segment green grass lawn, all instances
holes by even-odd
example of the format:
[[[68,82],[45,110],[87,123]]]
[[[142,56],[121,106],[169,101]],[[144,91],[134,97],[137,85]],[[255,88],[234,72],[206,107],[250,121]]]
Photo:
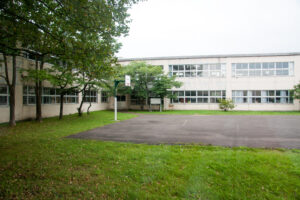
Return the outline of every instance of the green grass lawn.
[[[186,115],[300,115],[300,111],[234,111],[236,110],[231,111],[227,111],[227,112],[219,110],[170,110],[161,112],[157,111],[151,111],[153,112],[145,111],[129,111],[133,113],[148,114],[167,114]]]
[[[176,145],[151,145],[72,139],[64,138],[65,136],[108,124],[113,122],[113,113],[109,111],[92,112],[91,115],[80,118],[75,115],[66,116],[62,121],[53,118],[45,119],[41,124],[34,122],[19,122],[15,128],[9,128],[5,125],[0,126],[0,199],[260,199],[300,199],[300,150],[270,150],[239,147],[241,148],[230,148],[207,146],[188,145],[184,146]],[[136,116],[132,114],[120,113],[119,117],[122,121]]]

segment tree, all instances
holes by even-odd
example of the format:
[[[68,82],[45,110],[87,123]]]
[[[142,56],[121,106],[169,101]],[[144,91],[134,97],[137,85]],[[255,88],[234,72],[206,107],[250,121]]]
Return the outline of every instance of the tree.
[[[174,96],[170,90],[171,88],[175,87],[177,88],[181,86],[182,84],[182,83],[175,80],[176,77],[175,76],[169,77],[170,76],[163,74],[159,74],[161,75],[157,76],[154,82],[153,88],[151,90],[155,97],[158,97],[162,100],[161,104],[163,108],[164,102],[163,100],[165,97],[170,98],[174,98]]]
[[[35,69],[22,70],[28,79],[36,83],[36,119],[41,122],[42,116],[41,101],[43,82],[47,77],[44,68],[44,63],[50,58],[54,56],[59,58],[62,54],[68,60],[78,59],[77,55],[84,55],[89,46],[96,42],[100,48],[105,50],[104,56],[98,58],[106,62],[111,59],[118,50],[121,45],[115,39],[128,33],[129,16],[127,12],[133,3],[137,3],[139,0],[128,0],[106,1],[94,0],[96,1],[82,0],[65,1],[51,0],[16,0],[12,1],[5,1],[1,2],[0,14],[1,20],[5,19],[10,26],[14,28],[14,33],[20,33],[21,37],[17,40],[19,43],[17,50],[24,51],[34,55],[35,61]],[[3,40],[7,34],[2,34],[6,30],[5,26],[1,30],[1,38],[0,45],[7,49],[8,47]],[[104,57],[109,54],[109,58]],[[90,57],[90,60],[96,59]],[[13,36],[16,34],[9,34]],[[85,55],[90,56],[90,54]]]
[[[0,74],[0,78],[4,79],[8,87],[9,93],[9,106],[10,110],[9,125],[14,126],[16,125],[15,118],[15,94],[17,74],[17,65],[16,58],[22,53],[18,47],[18,43],[22,38],[19,30],[24,28],[23,24],[18,24],[15,18],[7,16],[3,12],[2,8],[4,8],[8,2],[3,2],[1,6],[0,13],[0,52],[2,55],[2,59],[0,60],[0,64],[4,64],[4,74]],[[9,65],[10,58],[13,64]]]
[[[300,97],[300,84],[299,82],[296,86],[295,84],[293,91],[292,89],[292,94],[294,99],[298,99],[299,101]]]
[[[224,99],[220,99],[219,102],[219,108],[224,111],[227,111],[231,109],[232,110],[235,106],[232,100],[228,99],[229,100]]]
[[[131,83],[132,87],[124,87],[124,85],[120,85],[119,92],[121,94],[130,94],[136,96],[141,102],[145,102],[148,106],[150,97],[158,97],[163,99],[165,97],[170,97],[172,94],[170,89],[174,87],[180,87],[182,83],[175,81],[175,77],[169,77],[165,75],[161,66],[156,66],[148,64],[144,62],[133,62],[128,65],[124,67],[120,71],[120,78],[122,78],[126,75],[131,75]],[[141,109],[143,110],[145,104],[141,104]]]

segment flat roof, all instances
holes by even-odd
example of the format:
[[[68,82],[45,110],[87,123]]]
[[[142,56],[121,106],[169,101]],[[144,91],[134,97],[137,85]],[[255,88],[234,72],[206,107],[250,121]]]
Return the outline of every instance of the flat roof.
[[[281,56],[291,56],[300,55],[300,52],[292,52],[288,53],[265,53],[247,54],[233,54],[207,55],[201,55],[183,56],[170,56],[154,57],[150,57],[132,58],[118,58],[118,61],[122,62],[129,61],[134,61],[153,60],[167,60],[186,59],[190,59],[209,58],[219,58],[238,57],[262,57]]]

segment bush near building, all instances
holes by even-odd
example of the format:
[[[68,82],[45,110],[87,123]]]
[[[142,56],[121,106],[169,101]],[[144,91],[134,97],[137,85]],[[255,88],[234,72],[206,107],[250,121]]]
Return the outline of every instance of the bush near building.
[[[226,99],[220,99],[219,102],[219,108],[223,110],[223,111],[227,111],[231,109],[232,110],[235,106],[232,100]]]

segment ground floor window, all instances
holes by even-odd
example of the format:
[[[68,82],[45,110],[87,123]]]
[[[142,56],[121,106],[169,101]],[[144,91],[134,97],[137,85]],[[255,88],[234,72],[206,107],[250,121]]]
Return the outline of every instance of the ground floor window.
[[[85,97],[83,101],[86,102],[98,103],[97,102],[97,91],[95,90],[86,90],[85,92],[84,90],[85,96]]]
[[[0,105],[8,105],[9,99],[9,91],[7,86],[1,85],[0,88]]]
[[[101,91],[101,102],[103,103],[107,103],[108,101],[108,93],[105,91]]]
[[[70,90],[72,91],[68,91],[66,95],[64,97],[64,103],[72,103],[77,104],[79,102],[78,91],[74,90]]]
[[[232,92],[232,98],[234,103],[268,103],[272,104],[273,103],[282,103],[284,104],[289,103],[293,103],[293,99],[289,90],[235,90],[233,91]]]
[[[60,96],[59,89],[47,87],[43,87],[45,88],[42,88],[42,104],[56,104],[61,102],[60,100]],[[35,86],[23,86],[23,104],[26,105],[32,105],[36,104]],[[78,92],[74,90],[73,91],[69,91],[65,96],[64,94],[64,98],[63,102],[66,103],[78,103]]]
[[[35,88],[34,86],[23,86],[23,103],[24,105],[28,105],[35,104],[36,103]]]
[[[59,94],[56,94],[56,90],[55,88],[51,88],[45,87],[44,89],[43,87],[42,99],[42,103],[45,104],[53,104],[58,103],[60,102],[60,98]]]
[[[171,101],[173,103],[218,103],[219,99],[225,99],[226,97],[226,91],[224,90],[199,90],[189,90],[185,91],[173,91],[172,94],[178,97],[174,98],[172,98]]]
[[[125,95],[121,95],[119,96],[118,94],[117,99],[117,101],[121,102],[125,102],[126,100],[126,96]]]
[[[132,95],[131,94],[130,100],[130,104],[133,105],[145,105],[146,101],[145,100],[141,100],[139,97]]]

